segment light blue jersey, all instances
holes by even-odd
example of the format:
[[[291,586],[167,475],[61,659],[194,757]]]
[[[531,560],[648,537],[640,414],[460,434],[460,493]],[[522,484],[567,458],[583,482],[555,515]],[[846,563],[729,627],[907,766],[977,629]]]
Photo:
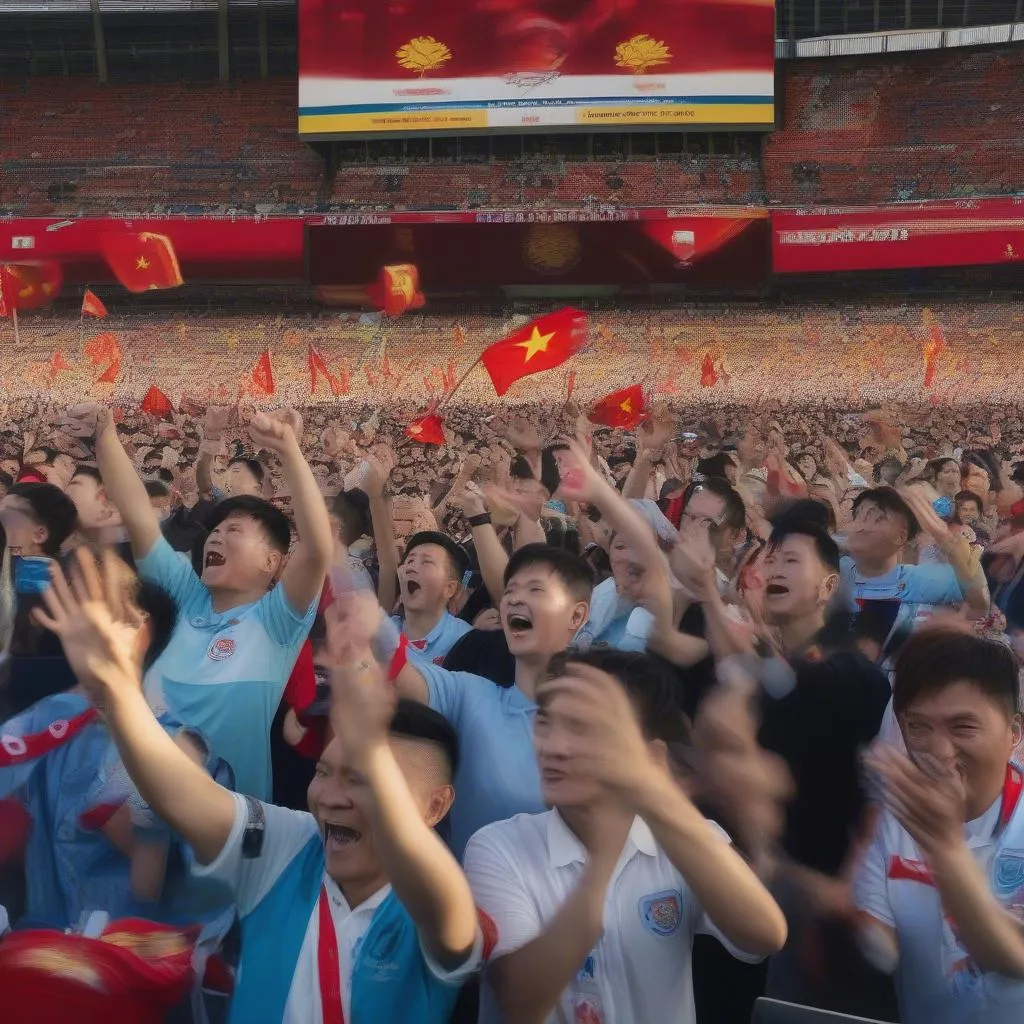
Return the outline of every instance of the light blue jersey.
[[[161,586],[175,602],[179,616],[171,641],[144,678],[146,694],[152,707],[166,706],[181,721],[206,735],[219,756],[228,762],[234,772],[238,792],[268,800],[272,789],[269,733],[286,684],[315,615],[316,601],[302,615],[291,608],[281,586],[276,586],[257,602],[219,613],[213,610],[209,591],[186,561],[182,561],[162,537],[136,566],[142,579]]]
[[[469,838],[482,826],[523,813],[539,813],[544,810],[539,770],[533,746],[533,722],[537,706],[516,687],[502,688],[486,678],[463,672],[451,672],[426,664],[417,666],[428,686],[430,707],[445,716],[456,730],[459,738],[460,758],[455,780],[456,799],[450,814],[450,848],[460,861]]]
[[[608,578],[593,589],[588,620],[579,630],[574,640],[576,645],[585,649],[595,646],[604,646],[626,651],[643,653],[647,647],[647,640],[653,626],[653,617],[650,612],[619,596],[614,578]]]
[[[444,659],[458,640],[473,628],[469,624],[446,611],[435,627],[421,640],[408,640],[408,657],[417,664],[427,663],[437,665],[443,664]],[[402,634],[406,633],[403,620],[397,615],[391,617],[391,621]]]

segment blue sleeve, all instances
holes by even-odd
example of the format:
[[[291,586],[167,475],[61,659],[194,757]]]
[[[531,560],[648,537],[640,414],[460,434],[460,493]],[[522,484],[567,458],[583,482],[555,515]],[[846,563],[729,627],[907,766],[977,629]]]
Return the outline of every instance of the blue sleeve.
[[[208,596],[205,586],[196,575],[189,560],[176,553],[162,535],[154,544],[145,557],[137,561],[136,566],[140,578],[147,582],[160,586],[171,598],[179,610],[191,607]]]
[[[935,565],[914,565],[908,569],[908,592],[903,599],[913,603],[931,605],[957,605],[963,603],[964,597],[954,569],[950,565],[937,564]]]
[[[464,705],[466,688],[475,677],[468,673],[460,672],[452,672],[428,663],[418,663],[416,667],[424,677],[428,690],[428,702],[430,707],[444,716],[455,728],[459,727]]]
[[[282,586],[278,583],[257,604],[257,614],[271,641],[283,647],[293,646],[297,649],[308,634],[313,624],[319,602],[313,601],[303,614],[294,610],[288,601]]]
[[[58,694],[40,700],[22,713],[0,724],[0,798],[5,798],[30,780],[36,769],[46,761],[46,754],[30,759],[25,759],[27,752],[25,739],[50,730],[55,735],[59,732],[60,724],[69,722],[88,708],[89,704],[80,696],[68,694]]]

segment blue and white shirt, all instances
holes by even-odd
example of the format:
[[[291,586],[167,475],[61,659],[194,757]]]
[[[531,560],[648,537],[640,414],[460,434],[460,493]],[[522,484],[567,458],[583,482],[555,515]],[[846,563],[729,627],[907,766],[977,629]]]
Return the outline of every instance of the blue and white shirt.
[[[650,612],[619,595],[614,578],[609,577],[593,589],[588,620],[579,630],[574,640],[575,644],[587,649],[595,645],[606,646],[626,651],[643,652],[647,649],[647,641],[653,626],[653,617]]]
[[[316,614],[316,601],[303,614],[292,609],[281,586],[276,586],[258,601],[220,613],[213,610],[210,592],[191,568],[161,537],[137,566],[141,578],[164,588],[178,609],[178,620],[169,644],[145,676],[145,691],[152,707],[166,706],[182,722],[201,731],[211,742],[213,749],[233,768],[238,792],[268,799],[272,791],[269,733],[286,684]]]
[[[447,655],[458,640],[473,628],[469,624],[446,611],[438,623],[424,638],[417,640],[408,639],[408,657],[417,664],[427,663],[440,666]],[[403,619],[399,615],[391,616],[391,621],[400,632],[407,635]]]

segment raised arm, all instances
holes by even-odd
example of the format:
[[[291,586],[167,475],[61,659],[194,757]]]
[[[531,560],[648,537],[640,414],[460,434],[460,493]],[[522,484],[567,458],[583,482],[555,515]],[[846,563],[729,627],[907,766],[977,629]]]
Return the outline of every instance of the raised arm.
[[[287,412],[275,417],[260,413],[250,423],[250,435],[255,445],[269,450],[280,458],[285,483],[291,494],[298,539],[280,581],[291,608],[302,615],[320,595],[326,573],[332,559],[334,546],[329,517],[319,486],[299,447],[300,421],[295,413]]]
[[[361,648],[347,639],[342,611],[337,604],[327,611],[328,643],[333,658],[331,727],[342,745],[347,763],[364,778],[370,795],[370,813],[376,847],[398,899],[414,921],[425,949],[438,964],[449,971],[465,963],[472,951],[478,931],[478,922],[470,887],[458,863],[432,828],[447,812],[454,794],[449,785],[446,798],[430,809],[431,820],[425,821],[389,743],[389,726],[395,708],[394,692],[388,687],[368,645]]]
[[[235,805],[233,796],[211,779],[159,725],[142,693],[140,672],[132,651],[137,629],[126,625],[131,615],[118,598],[116,556],[105,552],[102,574],[83,547],[76,551],[77,562],[70,585],[56,564],[53,568],[53,584],[44,594],[45,609],[34,612],[38,622],[58,635],[76,676],[101,711],[118,748],[125,767],[145,802],[189,843],[201,864],[213,862],[224,846],[234,825]]]

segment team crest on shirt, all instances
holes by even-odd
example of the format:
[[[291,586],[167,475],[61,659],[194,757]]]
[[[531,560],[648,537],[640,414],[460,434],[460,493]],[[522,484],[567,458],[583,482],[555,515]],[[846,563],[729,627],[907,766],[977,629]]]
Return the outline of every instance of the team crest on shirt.
[[[1024,921],[1024,850],[1002,851],[994,861],[992,868],[992,878],[994,894],[1007,911],[1020,921]]]
[[[678,890],[667,890],[643,897],[639,903],[639,911],[644,927],[654,934],[665,937],[673,935],[678,929],[681,921],[682,897]]]
[[[235,653],[236,647],[235,641],[229,637],[221,637],[214,640],[211,644],[208,650],[208,657],[214,661],[223,661],[228,659]]]

